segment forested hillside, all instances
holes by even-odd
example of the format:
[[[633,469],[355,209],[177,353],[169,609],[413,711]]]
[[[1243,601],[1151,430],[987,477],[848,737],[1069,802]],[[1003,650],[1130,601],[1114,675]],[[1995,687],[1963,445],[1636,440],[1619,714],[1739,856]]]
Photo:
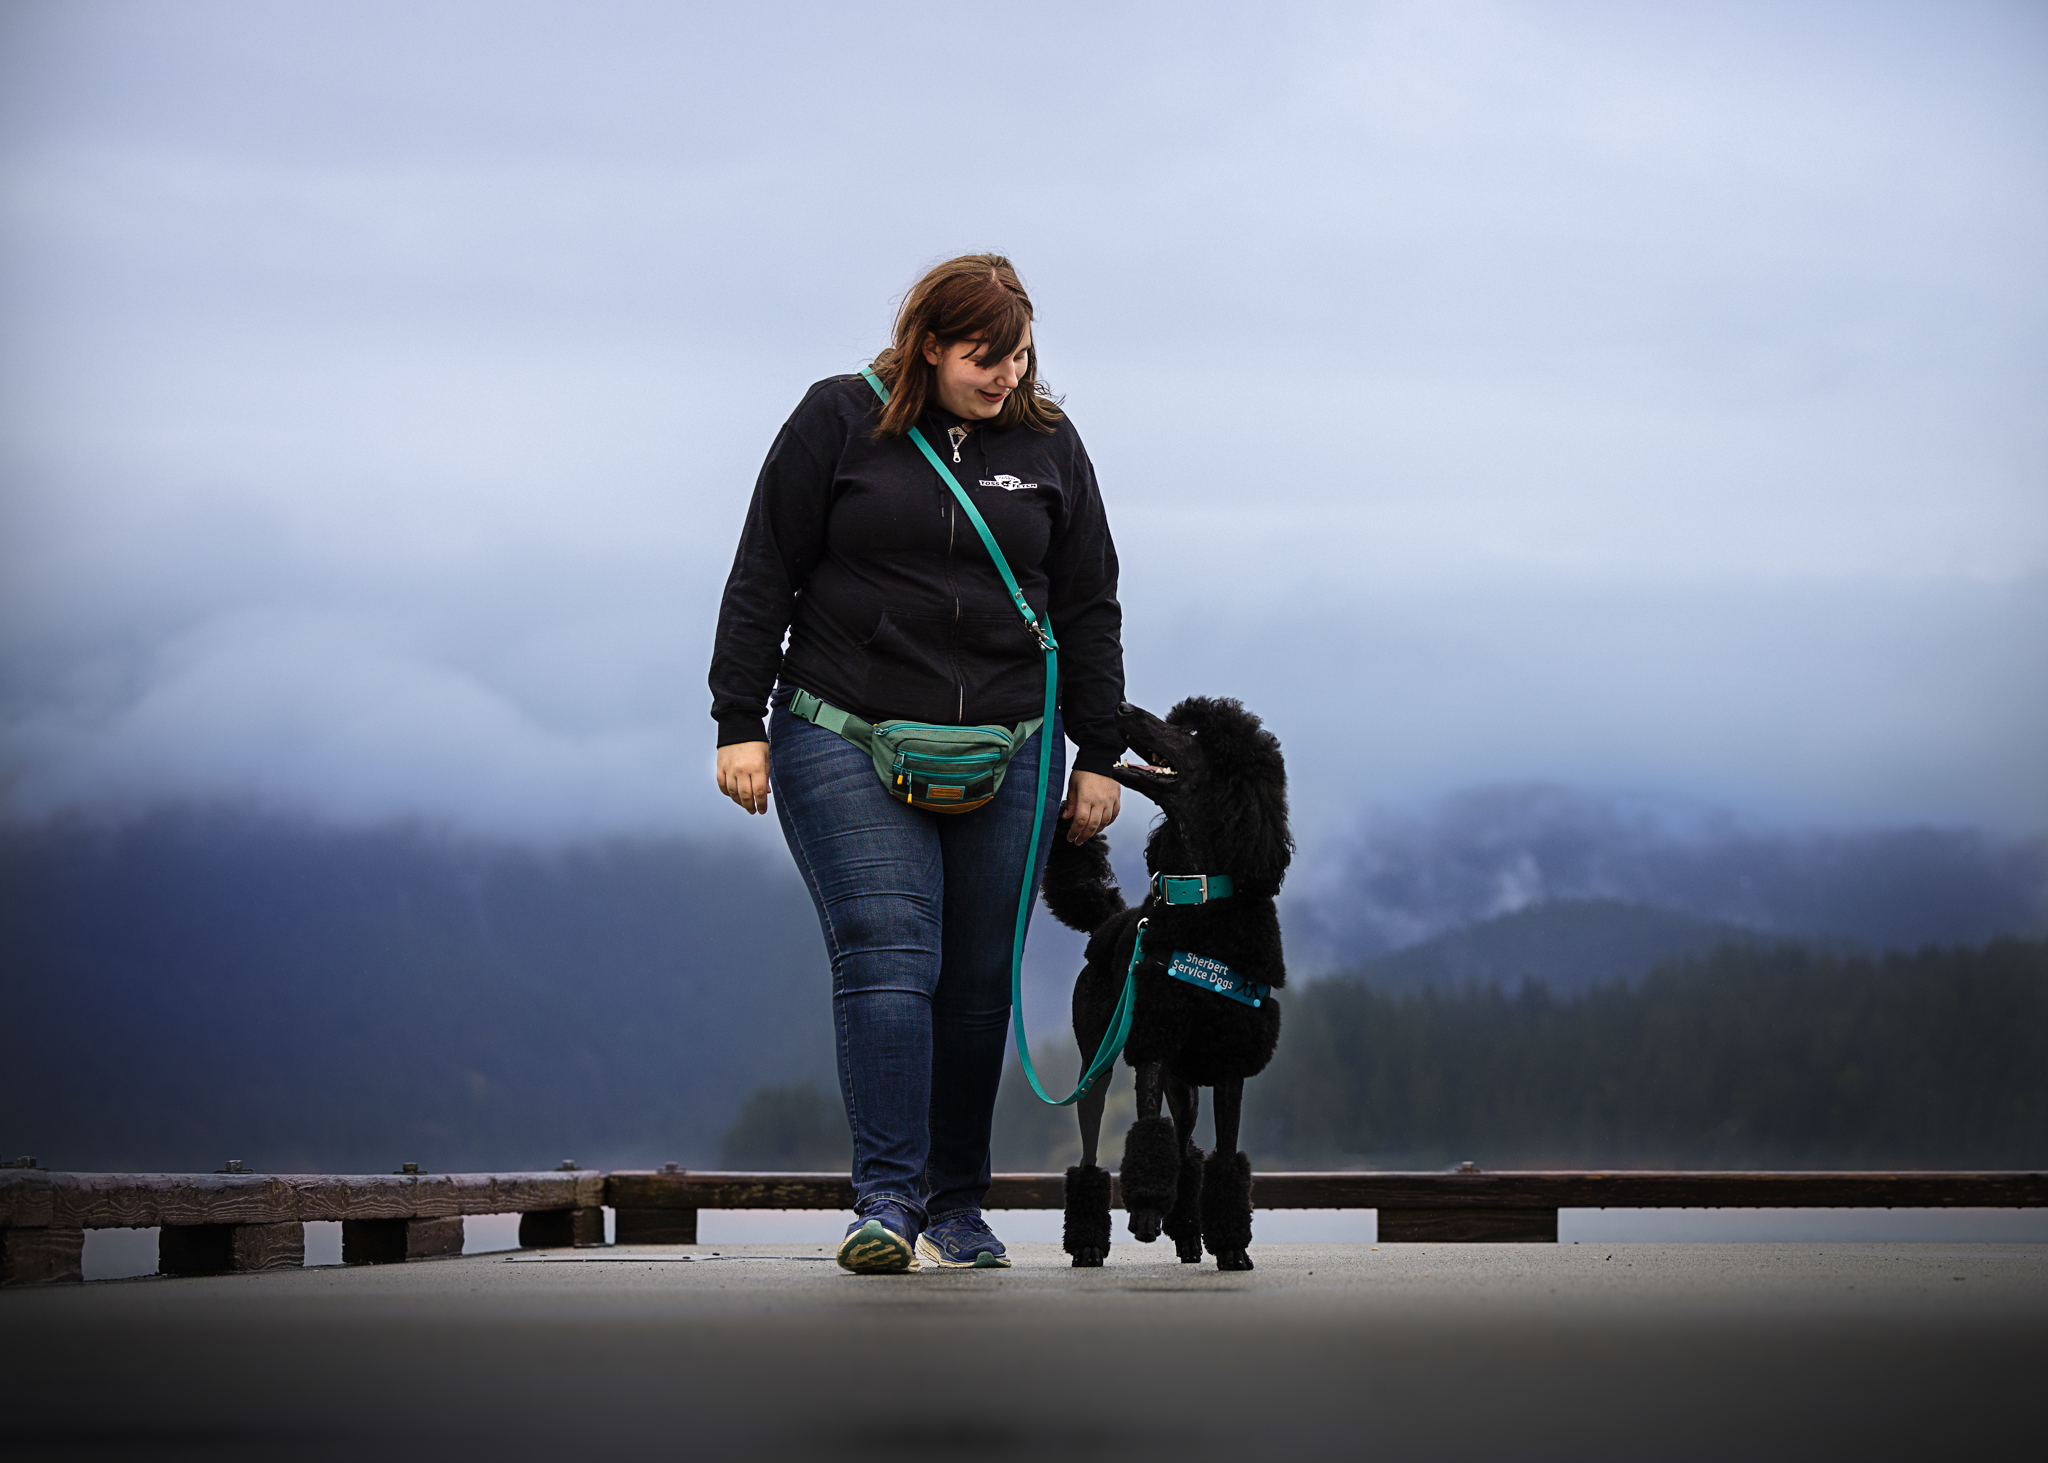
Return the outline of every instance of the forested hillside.
[[[1637,988],[1615,985],[1569,1000],[1542,989],[1388,992],[1357,981],[1327,981],[1289,992],[1279,1056],[1249,1092],[1251,1142],[1260,1163],[1429,1166],[1471,1158],[1483,1167],[1587,1165],[1786,1167],[2048,1166],[2048,941],[2003,939],[1982,947],[1842,959],[1796,947],[1732,948],[1663,965]]]
[[[787,860],[674,839],[545,851],[444,837],[420,828],[342,830],[278,818],[185,810],[102,828],[82,822],[0,830],[0,975],[9,1045],[0,1069],[0,1151],[67,1167],[214,1168],[231,1156],[270,1171],[553,1164],[714,1164],[750,1093],[772,1088],[734,1133],[730,1161],[810,1165],[845,1141],[834,1092],[828,975],[813,912]],[[1631,990],[1622,985],[1663,947],[1685,948],[1725,928],[1620,904],[1586,901],[1533,907],[1356,969],[1451,983],[1432,994],[1305,977],[1284,994],[1285,1028],[1275,1068],[1252,1086],[1248,1138],[1259,1163],[1587,1163],[2047,1163],[2042,942],[2009,940],[1975,950],[1857,961],[1790,951],[1734,950],[1666,966]],[[1013,1062],[997,1114],[998,1165],[1060,1168],[1073,1155],[1072,1116],[1031,1099]],[[1032,936],[1040,984],[1027,1003],[1042,1024],[1062,1011],[1079,940],[1042,919]],[[1466,990],[1466,982],[1590,972],[1614,982],[1587,994]],[[1064,1089],[1080,1064],[1071,1044],[1045,1025],[1041,1072]],[[1104,1156],[1114,1161],[1129,1113],[1127,1071],[1114,1088]]]
[[[388,1171],[405,1160],[450,1169],[549,1166],[566,1156],[587,1164],[714,1163],[720,1135],[754,1087],[831,1072],[828,988],[814,913],[787,865],[678,841],[629,842],[551,853],[445,838],[419,829],[337,830],[269,818],[175,812],[105,831],[83,824],[0,832],[0,980],[4,980],[8,1050],[0,1069],[0,1148],[68,1168],[216,1169],[230,1155],[269,1171]]]

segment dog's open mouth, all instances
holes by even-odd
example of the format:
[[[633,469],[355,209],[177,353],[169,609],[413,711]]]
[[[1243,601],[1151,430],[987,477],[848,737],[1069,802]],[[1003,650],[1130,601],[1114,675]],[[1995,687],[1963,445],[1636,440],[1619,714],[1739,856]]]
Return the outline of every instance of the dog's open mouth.
[[[1179,776],[1174,768],[1164,765],[1155,765],[1141,760],[1125,759],[1118,764],[1120,769],[1129,772],[1145,775],[1168,777]]]

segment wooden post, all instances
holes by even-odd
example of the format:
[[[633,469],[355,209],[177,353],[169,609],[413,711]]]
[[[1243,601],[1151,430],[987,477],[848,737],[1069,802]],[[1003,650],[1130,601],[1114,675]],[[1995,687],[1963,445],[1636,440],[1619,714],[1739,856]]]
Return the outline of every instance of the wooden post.
[[[616,1243],[621,1244],[690,1245],[697,1244],[698,1210],[694,1208],[618,1208],[616,1212]]]
[[[596,1247],[605,1244],[602,1207],[532,1211],[522,1214],[519,1227],[519,1244],[524,1248]]]
[[[342,1221],[343,1257],[344,1264],[371,1264],[400,1263],[410,1260],[462,1254],[465,1235],[461,1216],[433,1218],[402,1218]]]
[[[82,1259],[83,1229],[50,1227],[16,1228],[0,1228],[0,1286],[22,1286],[51,1283],[82,1282]]]
[[[170,1225],[158,1229],[158,1272],[170,1276],[200,1276],[302,1267],[304,1260],[304,1225],[299,1221],[254,1224]]]
[[[1519,1207],[1383,1208],[1378,1209],[1378,1239],[1383,1242],[1523,1242],[1556,1243],[1558,1239],[1558,1212],[1557,1208]]]

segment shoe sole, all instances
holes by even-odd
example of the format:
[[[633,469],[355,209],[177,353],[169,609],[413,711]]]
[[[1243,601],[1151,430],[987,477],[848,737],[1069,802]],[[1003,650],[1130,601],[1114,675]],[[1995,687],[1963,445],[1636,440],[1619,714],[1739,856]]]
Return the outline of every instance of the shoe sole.
[[[915,1272],[920,1268],[918,1253],[907,1240],[876,1220],[870,1220],[843,1240],[837,1251],[837,1261],[840,1267],[856,1274],[886,1274]]]
[[[1010,1268],[1011,1262],[1007,1257],[984,1251],[971,1260],[954,1260],[947,1257],[925,1236],[921,1235],[916,1246],[916,1254],[923,1260],[943,1269],[978,1268]]]

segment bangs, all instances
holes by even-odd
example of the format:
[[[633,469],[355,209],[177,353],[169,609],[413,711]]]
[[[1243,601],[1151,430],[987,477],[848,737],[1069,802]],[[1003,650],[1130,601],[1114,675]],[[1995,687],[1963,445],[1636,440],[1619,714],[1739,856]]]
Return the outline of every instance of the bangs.
[[[977,288],[962,291],[959,300],[946,302],[955,307],[942,315],[936,331],[942,340],[980,342],[982,349],[974,364],[984,367],[989,360],[1005,358],[1016,350],[1033,318],[1028,303],[990,274]]]

